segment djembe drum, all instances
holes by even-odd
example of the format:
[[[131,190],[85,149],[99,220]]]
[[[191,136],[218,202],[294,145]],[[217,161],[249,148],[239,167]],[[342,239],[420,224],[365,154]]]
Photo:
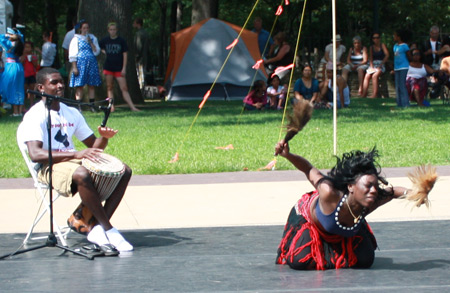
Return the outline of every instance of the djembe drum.
[[[112,192],[115,190],[125,171],[125,165],[120,160],[113,156],[104,153],[100,153],[98,161],[92,161],[85,158],[82,160],[82,164],[89,172],[92,178],[93,183],[99,195],[102,202],[108,199]],[[81,203],[72,214],[67,221],[69,227],[73,230],[81,234],[88,234],[97,223],[97,221],[90,210],[82,203]]]

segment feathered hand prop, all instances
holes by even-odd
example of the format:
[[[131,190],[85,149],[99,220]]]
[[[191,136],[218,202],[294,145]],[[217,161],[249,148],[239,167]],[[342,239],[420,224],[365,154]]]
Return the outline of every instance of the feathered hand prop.
[[[312,104],[308,100],[302,99],[297,102],[293,107],[293,113],[289,117],[289,123],[287,126],[287,132],[283,141],[287,142],[293,138],[299,131],[301,131],[308,122],[312,116],[313,108]]]
[[[407,200],[415,202],[415,205],[418,207],[424,204],[428,207],[429,206],[428,195],[438,178],[438,175],[434,166],[428,165],[423,165],[417,167],[414,171],[408,174],[408,176],[411,181],[413,185],[411,190],[406,193],[405,197]]]

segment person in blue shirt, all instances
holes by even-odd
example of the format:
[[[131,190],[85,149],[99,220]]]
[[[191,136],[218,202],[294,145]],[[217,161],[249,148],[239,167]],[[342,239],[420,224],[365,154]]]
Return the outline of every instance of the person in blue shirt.
[[[254,27],[252,31],[258,34],[258,43],[262,58],[263,57],[267,57],[268,53],[269,53],[270,49],[274,42],[270,35],[270,33],[262,28],[262,20],[260,17],[256,17],[254,21]]]
[[[406,80],[407,74],[409,67],[409,59],[408,61],[409,47],[405,41],[407,37],[406,31],[401,30],[397,30],[394,34],[394,41],[396,42],[393,48],[394,56],[394,64],[395,84],[396,98],[397,106],[402,108],[409,107],[409,98],[406,86]]]
[[[303,68],[302,73],[302,77],[298,79],[295,83],[294,88],[294,97],[296,98],[291,100],[292,103],[295,103],[300,100],[305,99],[309,101],[314,104],[319,102],[319,84],[318,80],[312,77],[312,69],[311,65],[307,64]]]
[[[12,105],[13,111],[12,117],[17,117],[22,116],[22,112],[24,101],[24,85],[25,79],[23,66],[19,59],[22,56],[24,47],[23,42],[23,36],[19,30],[15,28],[7,28],[7,34],[0,34],[0,45],[5,52],[6,56],[6,62],[0,83],[0,90],[4,102]]]

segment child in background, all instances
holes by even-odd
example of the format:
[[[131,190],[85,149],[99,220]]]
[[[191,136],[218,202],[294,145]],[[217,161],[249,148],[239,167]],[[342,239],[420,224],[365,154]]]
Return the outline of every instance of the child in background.
[[[30,103],[30,107],[34,105],[34,95],[26,92],[29,90],[35,90],[36,80],[36,75],[38,63],[38,57],[34,53],[34,47],[32,42],[28,41],[24,43],[24,50],[21,59],[24,68],[25,78],[25,92],[27,93],[27,97]]]
[[[255,81],[249,94],[245,97],[243,101],[245,110],[262,110],[267,104],[267,98],[266,85],[264,81],[262,80],[259,80]]]
[[[283,109],[285,102],[286,94],[286,90],[285,86],[281,85],[280,84],[280,79],[277,74],[272,78],[271,82],[271,86],[267,88],[267,94],[270,100],[270,108],[279,110]]]

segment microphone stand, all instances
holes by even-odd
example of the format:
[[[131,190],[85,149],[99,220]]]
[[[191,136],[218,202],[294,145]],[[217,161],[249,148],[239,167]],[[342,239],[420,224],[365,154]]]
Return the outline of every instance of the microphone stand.
[[[51,136],[51,105],[54,100],[63,100],[63,98],[35,91],[28,90],[28,92],[37,95],[42,96],[47,98],[45,103],[47,110],[47,125],[48,147],[48,166],[49,181],[48,185],[49,191],[49,201],[50,231],[47,239],[44,244],[33,247],[26,249],[13,252],[13,253],[2,256],[0,256],[0,260],[11,256],[20,254],[39,249],[47,247],[57,247],[59,248],[87,258],[90,260],[94,260],[94,256],[88,255],[79,251],[74,250],[67,247],[59,244],[57,239],[54,233],[53,222],[53,194],[52,173],[53,161],[52,157]]]
[[[113,99],[109,99],[109,103],[108,106],[101,106],[98,108],[104,112],[104,118],[101,124],[101,127],[105,127],[108,119],[111,112],[112,104],[113,106],[114,101]]]

